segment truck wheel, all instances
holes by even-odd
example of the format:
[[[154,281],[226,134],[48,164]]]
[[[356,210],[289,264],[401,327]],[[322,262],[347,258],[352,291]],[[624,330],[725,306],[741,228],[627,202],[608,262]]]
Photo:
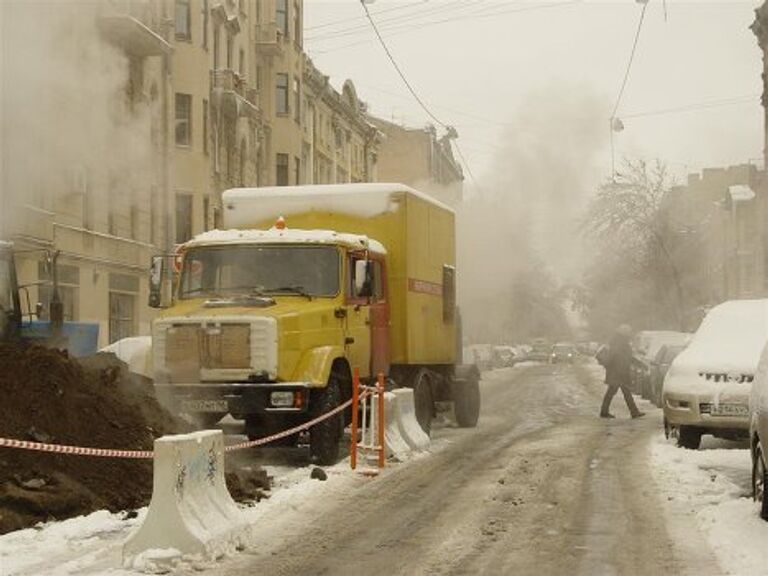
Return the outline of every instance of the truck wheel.
[[[417,374],[413,381],[414,400],[415,406],[416,418],[423,431],[428,435],[431,433],[431,422],[434,410],[432,394],[429,373],[425,370],[420,370]]]
[[[327,466],[335,464],[339,457],[339,445],[343,431],[343,415],[340,413],[317,424],[310,428],[310,457],[319,464]],[[337,375],[332,373],[326,388],[312,391],[310,410],[310,418],[314,419],[333,410],[340,404],[340,389]]]
[[[454,412],[457,423],[460,427],[476,427],[479,418],[480,406],[480,397],[479,382],[475,379],[453,384],[453,390]]]
[[[680,447],[693,450],[697,450],[699,447],[701,442],[702,432],[695,428],[688,426],[680,426],[678,429],[678,440],[677,445]]]
[[[764,463],[762,447],[760,442],[758,442],[753,454],[752,480],[753,496],[754,501],[758,503],[760,517],[764,520],[768,520],[768,500],[765,496],[766,481],[768,480],[768,474]]]

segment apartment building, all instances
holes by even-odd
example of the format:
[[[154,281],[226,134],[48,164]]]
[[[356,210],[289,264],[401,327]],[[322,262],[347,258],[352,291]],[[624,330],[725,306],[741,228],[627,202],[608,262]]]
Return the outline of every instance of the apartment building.
[[[451,142],[459,136],[451,128],[442,136],[438,138],[436,129],[430,125],[424,128],[406,128],[379,118],[371,117],[371,122],[384,134],[378,153],[378,180],[386,182],[401,182],[422,190],[451,206],[456,206],[463,200],[463,171],[453,154]]]
[[[304,167],[303,182],[321,184],[360,182],[372,182],[377,180],[378,149],[381,143],[381,132],[369,122],[366,105],[358,97],[351,79],[344,83],[340,93],[329,83],[329,78],[317,69],[309,58],[304,59],[304,87],[303,113],[304,143],[302,153]]]

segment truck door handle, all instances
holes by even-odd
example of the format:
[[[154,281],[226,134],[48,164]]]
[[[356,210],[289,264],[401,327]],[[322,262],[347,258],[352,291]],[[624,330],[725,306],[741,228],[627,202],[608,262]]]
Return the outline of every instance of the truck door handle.
[[[345,345],[355,344],[355,338],[353,337],[346,337],[345,340]]]

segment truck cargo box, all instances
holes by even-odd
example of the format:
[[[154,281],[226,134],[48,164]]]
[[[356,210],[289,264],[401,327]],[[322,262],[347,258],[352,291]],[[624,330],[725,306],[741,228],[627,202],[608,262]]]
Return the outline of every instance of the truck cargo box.
[[[456,358],[456,338],[455,215],[453,210],[434,199],[402,184],[380,184],[376,183],[233,189],[223,193],[223,224],[226,229],[270,229],[279,217],[284,217],[288,228],[327,230],[365,235],[382,243],[387,250],[391,323],[390,338],[391,363],[395,365],[451,365],[461,361]]]

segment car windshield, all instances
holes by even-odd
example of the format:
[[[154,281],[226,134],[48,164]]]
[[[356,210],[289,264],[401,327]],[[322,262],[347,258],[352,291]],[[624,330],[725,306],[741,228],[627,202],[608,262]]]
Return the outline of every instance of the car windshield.
[[[574,349],[570,346],[558,345],[553,347],[553,352],[560,354],[565,354],[572,353]]]
[[[241,295],[295,295],[330,297],[339,292],[340,258],[338,250],[331,246],[261,245],[238,245],[221,247],[203,247],[191,249],[185,254],[180,286],[179,298],[186,299],[210,296],[223,297]]]

